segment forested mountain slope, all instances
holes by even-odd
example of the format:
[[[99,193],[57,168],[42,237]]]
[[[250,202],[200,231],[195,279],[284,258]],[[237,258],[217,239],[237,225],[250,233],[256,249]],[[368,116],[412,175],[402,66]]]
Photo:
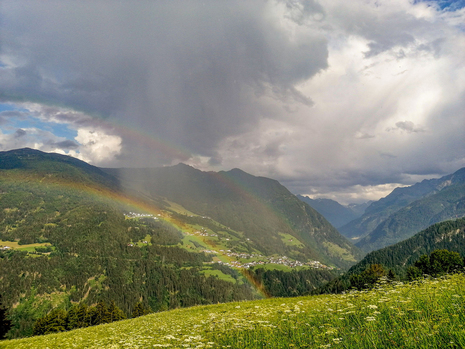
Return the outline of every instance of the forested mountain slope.
[[[199,252],[206,247],[195,248],[192,240],[186,240],[179,226],[173,225],[167,216],[166,221],[155,213],[167,214],[158,208],[123,195],[114,189],[118,187],[118,180],[94,167],[74,159],[55,154],[47,154],[27,149],[0,153],[0,292],[4,306],[8,307],[13,326],[8,337],[30,336],[33,322],[54,307],[68,308],[71,302],[85,301],[88,305],[95,304],[98,300],[113,301],[127,314],[131,314],[135,304],[140,301],[154,311],[198,304],[205,304],[255,298],[257,293],[235,275],[229,276],[217,271],[222,278],[210,276],[215,274],[214,265],[210,263],[214,256]],[[124,211],[150,209],[148,216],[139,218],[124,216]],[[179,222],[183,228],[190,231],[195,229]]]
[[[122,193],[120,181],[115,177],[81,161],[65,156],[26,149],[0,153],[0,293],[3,303],[8,309],[13,326],[8,335],[11,338],[31,335],[33,322],[55,308],[68,309],[72,303],[84,302],[90,305],[103,301],[108,304],[112,301],[129,316],[137,302],[154,311],[195,305],[258,298],[268,294],[295,295],[318,286],[334,277],[334,272],[327,269],[315,269],[306,264],[313,252],[305,239],[284,233],[276,235],[284,248],[271,250],[273,244],[267,245],[273,255],[266,255],[267,249],[261,252],[260,231],[256,231],[257,241],[245,237],[243,233],[216,221],[210,217],[195,215],[195,207],[202,202],[201,191],[186,191],[181,197],[194,208],[190,211],[173,201],[167,201],[152,193],[130,189]],[[236,192],[237,200],[224,207],[214,208],[225,215],[225,221],[233,227],[234,220],[245,222],[257,216],[240,217],[241,200],[251,200],[245,206],[249,208],[256,204],[260,213],[269,213],[266,205],[244,193]],[[258,269],[246,274],[230,267],[243,267],[247,263],[258,266],[267,265],[271,269],[276,265],[292,273],[286,274],[262,272]],[[284,225],[294,221],[286,216],[296,211],[282,198],[280,217],[268,216],[272,223]],[[275,287],[266,291],[269,281],[277,276],[282,277],[285,289]],[[230,186],[228,182],[211,187],[208,181],[203,184],[222,198],[221,185]],[[268,193],[269,186],[248,189],[260,192],[261,198],[275,196]],[[311,208],[303,206],[297,213],[302,215]],[[296,222],[307,228],[306,220]],[[297,263],[291,256],[297,256],[302,263]],[[319,214],[323,224],[328,224]],[[301,265],[299,270],[293,269],[297,265]],[[311,243],[318,239],[308,238]],[[199,194],[198,198],[187,196]],[[296,280],[303,281],[298,286]]]
[[[404,273],[407,267],[412,265],[418,260],[421,255],[428,254],[435,250],[444,249],[458,253],[465,257],[465,217],[460,219],[444,221],[432,225],[426,229],[405,240],[395,244],[369,253],[359,262],[350,269],[347,274],[359,273],[364,270],[371,264],[381,264],[387,269],[392,269],[398,274]]]
[[[237,169],[225,172],[203,172],[183,164],[174,166],[154,169],[133,169],[105,170],[120,179],[134,190],[147,193],[153,196],[161,196],[169,200],[180,204],[191,212],[210,217],[224,225],[243,233],[253,246],[265,255],[274,254],[284,254],[293,258],[306,260],[311,259],[345,268],[360,258],[360,252],[331,226],[323,216],[292,194],[276,180],[253,176]]]
[[[371,282],[375,282],[382,274],[375,274],[381,271],[384,276],[388,275],[388,271],[392,271],[391,276],[396,279],[406,280],[408,268],[412,266],[424,255],[430,255],[433,251],[442,250],[452,251],[449,253],[458,253],[463,259],[465,256],[465,218],[455,219],[434,224],[411,237],[395,244],[369,253],[359,262],[353,266],[345,273],[341,276],[332,280],[313,292],[316,294],[325,293],[339,293],[355,286],[352,283],[351,278],[366,273],[375,272],[374,279],[367,275]]]
[[[397,188],[389,195],[370,205],[362,216],[340,228],[341,233],[346,237],[359,240],[357,245],[366,252],[395,243],[409,237],[432,224],[444,220],[465,216],[465,167],[450,175],[437,179],[425,180],[412,186],[403,188]]]
[[[443,221],[448,219],[465,216],[465,183],[457,183],[449,186],[434,194],[418,200],[403,208],[391,215],[381,223],[369,234],[355,244],[365,251],[370,251],[385,247],[406,239],[410,237],[417,232],[435,223]]]

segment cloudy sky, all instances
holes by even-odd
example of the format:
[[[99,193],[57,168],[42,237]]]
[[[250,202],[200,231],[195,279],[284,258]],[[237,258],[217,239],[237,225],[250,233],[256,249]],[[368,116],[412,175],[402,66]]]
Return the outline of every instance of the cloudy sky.
[[[465,165],[465,1],[363,0],[334,0],[118,1],[46,1],[0,0],[0,150],[29,147],[49,152],[65,153],[102,167],[150,167],[171,165],[183,162],[203,170],[226,170],[237,167],[253,174],[278,179],[294,193],[333,198],[343,203],[360,202],[385,196],[395,187],[454,172]]]

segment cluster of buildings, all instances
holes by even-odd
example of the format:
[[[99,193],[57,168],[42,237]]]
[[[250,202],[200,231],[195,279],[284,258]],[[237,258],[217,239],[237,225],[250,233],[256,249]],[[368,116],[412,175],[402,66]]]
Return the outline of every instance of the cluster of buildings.
[[[155,218],[153,214],[136,213],[134,212],[129,212],[128,214],[124,213],[124,217],[125,216],[129,218],[143,218],[147,217],[155,219],[159,219],[156,217]],[[156,215],[159,216],[160,216],[160,214]]]
[[[12,248],[9,246],[0,246],[0,250],[7,250]]]
[[[205,230],[203,229],[200,231],[196,231],[191,233],[189,232],[184,232],[184,234],[189,235],[204,236],[204,237],[208,236],[213,237],[217,237],[218,235],[214,233],[209,233]]]
[[[265,257],[261,255],[255,254],[235,253],[228,250],[223,254],[229,257],[244,258],[244,259],[257,258],[265,258],[265,260],[252,261],[244,263],[237,260],[234,260],[230,262],[226,262],[218,261],[218,263],[226,265],[231,267],[238,268],[243,268],[247,269],[252,267],[257,266],[268,264],[279,264],[287,266],[291,268],[297,267],[308,266],[312,268],[319,269],[334,269],[331,267],[329,267],[323,264],[318,261],[312,261],[305,263],[299,262],[301,261],[292,260],[285,256],[279,257]],[[206,250],[202,252],[209,253],[217,253],[211,250]],[[220,250],[221,253],[225,250]]]
[[[263,261],[264,260],[256,261],[252,261],[244,263],[242,263],[239,261],[235,260],[230,262],[226,262],[218,261],[218,263],[226,265],[231,267],[238,268],[242,268],[247,269],[252,267],[257,266],[268,264],[280,264],[285,265],[292,268],[295,267],[300,266],[304,266],[304,264],[298,261],[293,261],[286,258],[288,257],[272,258],[271,257],[267,259],[269,260]]]

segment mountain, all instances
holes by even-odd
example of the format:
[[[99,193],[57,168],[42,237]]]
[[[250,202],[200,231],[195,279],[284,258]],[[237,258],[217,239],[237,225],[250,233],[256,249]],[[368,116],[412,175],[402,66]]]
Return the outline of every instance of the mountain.
[[[397,188],[389,195],[370,205],[362,216],[347,224],[339,229],[342,234],[350,239],[359,240],[356,245],[368,252],[397,242],[407,238],[434,223],[453,218],[465,216],[464,202],[465,196],[465,167],[453,173],[438,179],[425,180],[410,187]]]
[[[433,250],[442,249],[457,252],[465,257],[465,218],[459,219],[446,221],[434,224],[426,229],[405,240],[390,246],[369,253],[359,262],[350,269],[347,274],[359,273],[367,268],[370,264],[381,264],[387,269],[393,269],[398,274],[403,274],[408,266],[413,265],[419,258],[422,254],[430,254]]]
[[[358,204],[354,203],[348,204],[347,207],[353,211],[357,216],[357,218],[364,214],[367,208],[374,202],[373,200],[369,200],[369,201],[362,203]]]
[[[320,263],[342,267],[350,265],[360,256],[359,251],[343,238],[322,216],[300,201],[274,180],[251,176],[239,170],[217,173],[205,173],[184,165],[161,169],[124,171],[131,179],[130,186],[110,173],[71,157],[28,149],[0,152],[0,281],[0,294],[3,305],[8,308],[13,327],[8,334],[9,338],[31,336],[33,322],[55,308],[68,309],[72,303],[84,302],[91,305],[100,301],[113,302],[127,314],[131,314],[136,303],[141,302],[155,311],[195,305],[259,298],[269,294],[296,295],[308,291],[335,277],[335,273]],[[263,271],[259,266],[282,269],[276,272]],[[284,287],[273,285],[275,278],[282,278]],[[248,267],[250,272],[239,271]]]
[[[236,270],[212,262],[217,259],[216,254],[201,252],[207,249],[200,239],[185,234],[202,229],[210,233],[217,223],[210,220],[205,227],[197,223],[193,226],[170,218],[175,211],[168,212],[155,201],[146,201],[119,192],[119,180],[97,168],[75,159],[57,154],[48,154],[29,149],[21,149],[16,151],[0,152],[0,281],[0,293],[3,305],[8,308],[13,327],[8,334],[9,338],[30,336],[34,320],[44,315],[53,307],[67,308],[73,302],[86,302],[89,306],[100,300],[108,302],[113,301],[127,314],[131,314],[135,304],[140,301],[155,311],[186,306],[257,298],[257,293]]]
[[[298,195],[297,196],[300,200],[306,203],[313,208],[318,212],[324,216],[334,227],[339,228],[362,215],[367,205],[360,205],[352,204],[347,207],[342,205],[336,201],[329,199],[322,198],[316,199],[312,199],[306,196]]]
[[[288,256],[300,260],[314,260],[344,268],[348,267],[361,257],[359,251],[333,228],[323,216],[292,194],[276,180],[250,175],[239,169],[216,172],[204,172],[183,164],[176,166],[152,169],[106,169],[107,172],[117,177],[133,190],[145,193],[150,196],[160,196],[181,205],[186,209],[196,214],[209,217],[234,230],[240,232],[251,245],[265,255],[275,254]]]
[[[45,153],[37,150],[26,148],[0,152],[0,169],[3,176],[13,176],[17,175],[23,178],[30,177],[38,177],[43,176],[48,182],[55,181],[69,181],[82,184],[101,185],[113,189],[118,189],[120,186],[119,181],[114,177],[106,173],[100,169],[75,158],[64,155],[52,153]]]

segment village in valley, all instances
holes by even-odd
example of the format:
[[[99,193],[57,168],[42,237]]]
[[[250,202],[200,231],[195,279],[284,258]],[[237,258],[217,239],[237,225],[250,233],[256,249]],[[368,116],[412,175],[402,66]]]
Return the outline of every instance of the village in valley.
[[[233,260],[226,262],[220,260],[213,262],[216,263],[223,264],[235,268],[242,268],[246,269],[260,265],[273,264],[283,265],[291,268],[300,267],[308,267],[316,269],[325,269],[332,270],[333,268],[325,265],[318,261],[310,261],[305,263],[295,260],[290,259],[286,256],[276,257],[268,257],[258,254],[237,253],[230,250],[219,249],[218,251],[209,249],[200,251],[209,254],[218,254],[222,256],[226,256]],[[188,232],[184,232],[184,234],[206,237],[218,237],[218,235],[214,233],[209,233],[205,228],[200,231],[196,231],[192,233]],[[245,262],[241,262],[240,259],[252,259],[252,261]],[[230,239],[226,237],[225,241],[230,241]],[[250,239],[246,238],[249,242]]]
[[[207,254],[211,254],[228,257],[229,261],[226,262],[221,260],[220,258],[216,258],[212,263],[219,263],[233,268],[248,269],[252,267],[271,264],[282,265],[290,268],[303,267],[318,269],[324,269],[331,270],[335,268],[327,266],[318,261],[314,261],[302,262],[290,259],[286,256],[274,257],[269,257],[258,254],[251,254],[234,252],[229,249],[206,249],[199,251]],[[183,231],[183,234],[190,236],[194,236],[206,238],[213,238],[220,239],[217,233],[210,232],[204,228],[200,228],[200,230],[191,232],[187,231]],[[154,220],[163,219],[163,218],[159,213],[156,217],[152,214],[144,213],[129,212],[124,214],[125,217],[130,219],[147,218],[153,218]],[[128,246],[137,246],[137,243],[129,243]],[[231,241],[231,238],[224,238],[225,241]],[[212,219],[209,217],[203,216],[204,219]],[[148,241],[142,241],[143,244],[148,244]],[[247,242],[251,240],[246,237]],[[193,217],[191,214],[189,217]]]

